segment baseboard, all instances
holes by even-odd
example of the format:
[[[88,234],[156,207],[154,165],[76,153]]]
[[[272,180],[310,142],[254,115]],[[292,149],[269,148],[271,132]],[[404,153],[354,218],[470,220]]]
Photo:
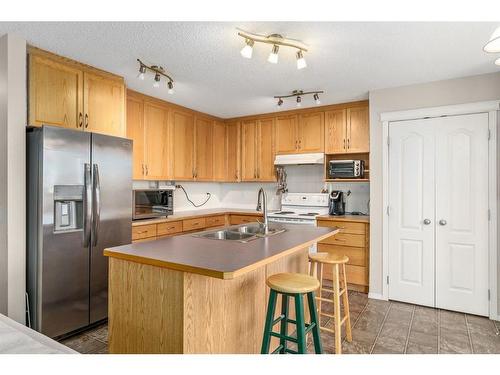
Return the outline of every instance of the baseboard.
[[[386,298],[380,293],[369,292],[368,294],[368,298],[370,299],[385,300],[389,300]]]

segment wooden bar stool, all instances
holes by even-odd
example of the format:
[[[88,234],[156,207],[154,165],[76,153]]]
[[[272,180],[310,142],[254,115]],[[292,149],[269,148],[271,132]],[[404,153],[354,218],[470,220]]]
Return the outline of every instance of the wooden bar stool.
[[[307,352],[306,341],[307,333],[312,331],[315,350],[315,354],[322,354],[322,350],[320,338],[319,323],[315,304],[314,291],[318,289],[320,285],[319,281],[315,278],[309,275],[293,273],[281,273],[270,276],[265,283],[271,288],[270,292],[265,324],[263,340],[261,350],[261,354],[268,354],[269,350],[271,337],[276,337],[280,339],[280,344],[271,354],[283,354],[287,353],[298,354],[304,354]],[[303,298],[305,293],[307,297],[311,323],[305,323],[304,315]],[[295,320],[290,319],[288,308],[289,297],[293,297],[295,304]],[[282,299],[281,314],[274,320],[277,297],[278,293],[282,295]],[[297,334],[296,338],[288,335],[288,323],[295,324]],[[298,350],[296,351],[287,348],[288,341],[297,343]],[[274,332],[273,327],[280,321],[280,333]]]
[[[346,337],[347,341],[352,342],[352,334],[349,308],[347,284],[346,269],[345,265],[350,259],[344,255],[338,255],[324,252],[322,253],[315,253],[309,254],[309,259],[311,263],[310,272],[312,276],[319,279],[320,284],[318,296],[316,298],[318,301],[318,312],[320,328],[321,329],[335,334],[335,350],[337,354],[341,354],[342,350],[341,345],[341,326],[345,323]],[[332,265],[333,289],[323,287],[323,269],[324,265]],[[326,316],[334,319],[334,330],[321,326],[321,316]],[[333,303],[334,309],[333,315],[321,311],[322,302]],[[341,320],[340,297],[343,296],[344,316]],[[332,299],[323,298],[322,291],[326,291],[333,294]],[[318,264],[320,269],[319,277],[316,276]],[[340,281],[340,274],[342,274],[342,284]]]

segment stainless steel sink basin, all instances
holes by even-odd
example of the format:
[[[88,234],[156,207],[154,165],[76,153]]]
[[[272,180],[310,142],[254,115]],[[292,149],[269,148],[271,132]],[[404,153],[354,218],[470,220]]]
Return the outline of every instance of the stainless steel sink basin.
[[[192,236],[200,238],[222,240],[245,242],[278,234],[286,231],[286,229],[282,227],[273,225],[268,228],[267,234],[263,225],[261,224],[245,224],[238,226],[233,226],[218,230],[206,231],[193,234]]]
[[[219,231],[206,232],[198,234],[195,236],[199,237],[211,239],[224,240],[246,240],[254,236],[253,234],[246,233],[234,232],[226,230],[217,230]]]

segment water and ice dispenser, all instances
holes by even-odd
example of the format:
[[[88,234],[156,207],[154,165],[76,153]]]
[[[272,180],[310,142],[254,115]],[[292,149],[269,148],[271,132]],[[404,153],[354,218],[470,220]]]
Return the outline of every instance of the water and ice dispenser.
[[[82,230],[83,228],[83,201],[84,185],[56,185],[54,188],[54,233]]]

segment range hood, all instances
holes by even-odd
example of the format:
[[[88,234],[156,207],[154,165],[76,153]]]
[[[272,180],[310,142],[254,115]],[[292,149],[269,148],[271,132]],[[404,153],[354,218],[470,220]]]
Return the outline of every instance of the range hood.
[[[305,153],[303,154],[296,154],[276,155],[274,163],[276,165],[293,165],[316,164],[324,164],[324,153]]]

